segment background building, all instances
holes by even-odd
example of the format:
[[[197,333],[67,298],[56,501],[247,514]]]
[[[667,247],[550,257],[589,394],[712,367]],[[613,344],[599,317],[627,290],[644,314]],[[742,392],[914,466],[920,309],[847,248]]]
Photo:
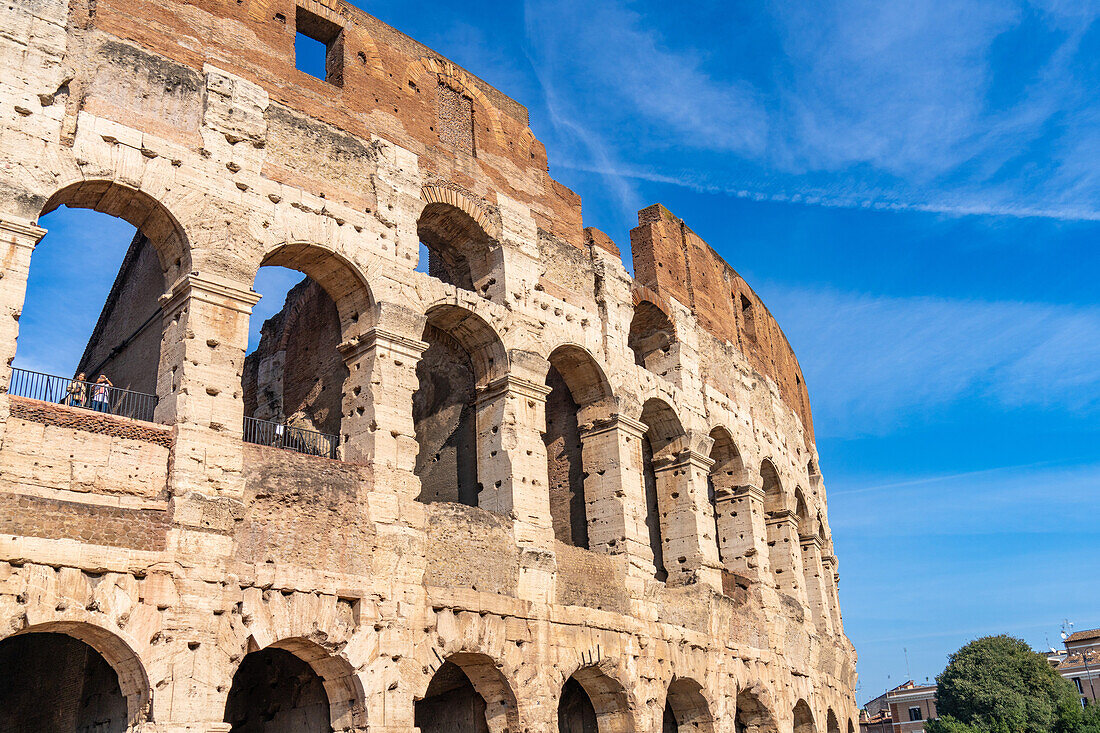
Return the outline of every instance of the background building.
[[[1073,683],[1083,705],[1096,703],[1100,694],[1100,628],[1075,632],[1064,638],[1065,652],[1057,663],[1055,668],[1065,678]]]
[[[861,733],[920,733],[924,728],[926,721],[937,717],[935,703],[936,685],[919,685],[910,680],[870,701],[864,706],[860,719]]]

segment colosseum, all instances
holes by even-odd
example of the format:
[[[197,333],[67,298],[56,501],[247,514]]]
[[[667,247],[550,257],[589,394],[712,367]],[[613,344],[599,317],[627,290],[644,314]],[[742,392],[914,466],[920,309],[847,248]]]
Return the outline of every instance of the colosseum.
[[[371,733],[853,733],[855,652],[843,632],[832,543],[805,382],[787,339],[753,289],[678,217],[659,204],[642,210],[630,235],[633,275],[610,236],[582,225],[581,198],[549,176],[546,148],[532,135],[525,107],[404,34],[340,0],[9,0],[0,6],[0,611],[0,731],[187,733],[367,731]],[[79,371],[110,374],[111,387],[14,369],[17,333],[41,217],[61,206],[91,209],[130,222],[138,230],[87,344]],[[251,355],[247,341],[257,270],[274,264],[303,274]],[[295,43],[303,37],[324,47],[324,73],[300,71]]]

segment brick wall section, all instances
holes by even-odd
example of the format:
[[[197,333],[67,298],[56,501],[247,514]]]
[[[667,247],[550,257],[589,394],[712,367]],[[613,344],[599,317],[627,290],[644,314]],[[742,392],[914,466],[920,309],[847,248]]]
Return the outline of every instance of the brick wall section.
[[[701,327],[719,339],[733,343],[746,355],[753,367],[776,382],[785,403],[800,416],[805,430],[807,448],[813,445],[814,439],[808,395],[800,367],[784,334],[762,301],[743,278],[681,220],[658,203],[639,212],[639,226],[631,231],[631,243],[636,281],[661,295],[670,296],[691,309]],[[754,324],[747,330],[741,300],[742,296],[750,302]]]
[[[214,0],[167,4],[157,0],[98,0],[90,23],[98,30],[137,44],[164,59],[114,40],[95,49],[96,61],[78,75],[92,77],[79,104],[97,115],[126,120],[189,147],[200,147],[201,71],[208,62],[263,86],[273,103],[268,116],[282,115],[271,127],[264,175],[359,208],[374,206],[371,183],[353,162],[370,153],[346,133],[366,141],[374,133],[418,154],[425,170],[484,197],[496,190],[530,206],[540,226],[573,246],[584,247],[580,200],[576,194],[550,178],[545,147],[530,132],[526,109],[488,84],[382,22],[339,0],[273,0],[227,3]],[[339,87],[295,69],[295,11],[299,5],[343,28],[343,84]],[[440,81],[460,91],[458,99],[469,98],[473,119],[473,145],[456,145],[452,135],[441,135],[438,94]],[[348,162],[347,175],[324,175],[334,159]],[[135,82],[120,88],[117,78],[135,78]]]
[[[151,443],[169,449],[173,448],[173,431],[169,428],[81,409],[24,398],[11,396],[11,417],[36,423],[121,438]]]
[[[31,496],[0,493],[0,534],[51,539],[70,539],[93,545],[104,545],[150,551],[165,550],[166,537],[171,521],[167,510],[131,509],[56,500]]]

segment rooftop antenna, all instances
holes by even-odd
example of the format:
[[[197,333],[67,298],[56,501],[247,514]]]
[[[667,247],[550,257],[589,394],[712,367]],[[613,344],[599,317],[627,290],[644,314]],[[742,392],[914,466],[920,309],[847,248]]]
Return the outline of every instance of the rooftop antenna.
[[[903,647],[903,652],[905,657],[906,667],[907,674],[906,675],[907,679],[912,679],[907,651],[907,648]]]

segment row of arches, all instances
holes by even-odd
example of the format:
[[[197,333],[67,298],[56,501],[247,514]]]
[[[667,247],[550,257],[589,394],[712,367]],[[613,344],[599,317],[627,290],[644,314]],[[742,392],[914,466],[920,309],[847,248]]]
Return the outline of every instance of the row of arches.
[[[137,656],[118,638],[92,625],[71,623],[35,626],[0,641],[0,730],[72,730],[81,733],[124,733],[143,723],[157,722],[148,678]],[[365,689],[348,662],[301,638],[282,641],[245,653],[226,687],[223,721],[232,733],[324,733],[367,729]],[[423,733],[504,733],[531,729],[527,719],[538,706],[523,699],[524,690],[514,688],[493,659],[481,653],[462,652],[440,659],[425,688],[413,700],[413,725]],[[649,727],[621,682],[598,663],[580,666],[560,682],[552,715],[559,733],[633,733]],[[731,713],[737,733],[778,733],[781,719],[791,719],[794,733],[840,733],[839,719],[830,707],[821,728],[806,700],[799,699],[788,717],[770,708],[768,692],[759,685],[739,690]],[[715,703],[700,682],[689,677],[675,677],[668,683],[660,708],[660,733],[709,733],[727,728],[716,725]]]
[[[315,284],[332,308],[330,350],[337,350],[339,371],[322,386],[330,401],[338,390],[338,407],[312,414],[337,415],[341,457],[357,461],[372,452],[362,445],[404,428],[391,422],[407,420],[418,447],[412,469],[419,480],[421,501],[451,501],[510,513],[515,505],[512,483],[518,473],[531,475],[528,489],[546,493],[554,535],[564,543],[603,551],[636,531],[628,526],[597,530],[591,520],[611,506],[616,517],[632,514],[625,503],[637,502],[645,524],[635,532],[651,554],[656,579],[689,579],[724,569],[764,578],[800,596],[808,583],[800,579],[809,564],[827,592],[829,571],[811,556],[804,563],[800,545],[828,543],[824,521],[800,487],[790,493],[771,459],[763,459],[758,471],[747,468],[730,430],[717,426],[706,436],[690,436],[675,408],[664,398],[652,397],[627,416],[597,357],[577,344],[559,345],[544,357],[506,349],[494,309],[455,296],[404,315],[420,326],[405,335],[407,362],[415,364],[415,389],[410,392],[374,390],[378,360],[367,354],[371,335],[388,326],[386,312],[402,306],[376,301],[362,267],[349,256],[308,242],[285,242],[272,248],[257,264],[295,269]],[[154,250],[164,286],[180,295],[161,299],[164,321],[159,372],[157,420],[164,422],[205,412],[192,406],[182,414],[176,397],[211,402],[210,413],[222,415],[229,399],[244,409],[239,385],[206,383],[182,389],[191,364],[222,366],[229,381],[244,372],[219,334],[203,334],[208,324],[226,330],[226,296],[247,299],[248,291],[221,285],[211,299],[212,284],[187,281],[192,256],[183,227],[153,197],[109,183],[86,182],[63,189],[45,204],[48,211],[62,204],[92,208],[133,221]],[[452,202],[430,201],[421,213],[417,231],[446,280],[490,294],[496,265],[485,264],[499,248],[481,222]],[[674,327],[655,297],[638,297],[628,342],[638,362],[657,372],[674,345]],[[535,444],[506,442],[502,433],[510,399],[537,406],[529,415],[537,423],[514,428],[531,431],[545,452],[545,479],[539,466],[513,464],[508,453],[534,455]],[[315,356],[293,360],[312,379]],[[247,324],[247,308],[232,317]],[[609,421],[615,424],[611,438],[605,429]],[[303,382],[283,375],[281,383]],[[311,414],[296,407],[282,412]],[[608,471],[617,460],[624,469]],[[203,380],[218,373],[207,368]]]

